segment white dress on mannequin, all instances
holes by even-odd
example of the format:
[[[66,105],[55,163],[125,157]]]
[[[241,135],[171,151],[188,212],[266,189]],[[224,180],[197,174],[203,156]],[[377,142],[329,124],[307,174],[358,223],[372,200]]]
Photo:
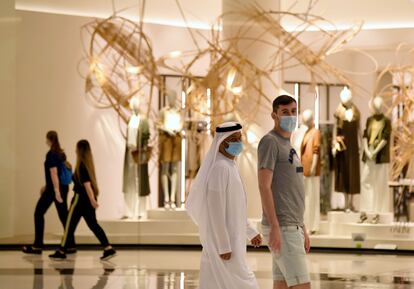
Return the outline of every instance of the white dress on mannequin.
[[[376,114],[368,118],[365,132],[364,133],[364,154],[363,159],[364,163],[362,171],[361,202],[360,208],[362,212],[386,213],[391,211],[391,196],[388,185],[389,175],[389,148],[391,129],[391,125],[389,119],[382,114]]]
[[[390,202],[388,182],[389,176],[389,164],[386,163],[382,164],[376,164],[376,162],[372,160],[367,160],[363,166],[362,173],[361,200],[360,211],[365,212],[385,213],[390,212],[391,206]]]
[[[303,140],[308,128],[309,127],[304,124],[301,124],[292,134],[291,138],[291,142],[292,146],[295,150],[296,151],[299,158],[301,158],[301,154],[300,153]]]
[[[137,218],[139,213],[138,185],[137,165],[133,159],[132,153],[137,147],[137,142],[138,130],[140,122],[140,116],[133,113],[128,123],[127,132],[127,144],[125,160],[124,184],[123,188],[124,192],[124,196],[126,208],[126,217],[131,218]]]
[[[310,232],[318,232],[320,224],[320,171],[321,167],[320,158],[320,146],[321,140],[320,131],[314,127],[310,127],[306,133],[303,139],[300,152],[302,164],[304,168],[305,201],[305,210],[304,219],[306,227]]]

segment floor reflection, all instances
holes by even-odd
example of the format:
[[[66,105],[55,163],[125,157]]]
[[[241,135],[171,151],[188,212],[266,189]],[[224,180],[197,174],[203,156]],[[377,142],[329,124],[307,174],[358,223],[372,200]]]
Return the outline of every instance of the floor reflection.
[[[60,278],[60,283],[57,288],[60,289],[75,289],[73,282],[74,276],[78,273],[75,270],[75,259],[70,259],[63,261],[54,262],[54,261],[47,262],[46,266],[50,266],[52,270],[45,268],[45,262],[38,256],[23,256],[23,259],[33,265],[33,289],[41,289],[50,288],[44,286],[44,278],[47,278],[48,276],[58,274]],[[108,278],[115,270],[115,264],[108,262],[101,262],[102,266],[102,273],[98,277],[96,282],[90,289],[105,289],[108,282]],[[123,287],[126,288],[146,288],[143,286],[139,287]]]
[[[198,268],[200,252],[158,251],[137,251],[120,251],[118,256],[109,262],[99,262],[99,252],[91,251],[81,251],[64,261],[50,261],[45,253],[41,256],[23,256],[18,252],[0,252],[0,288],[12,288],[47,289],[51,288],[72,289],[137,289],[197,289],[199,275]],[[334,254],[310,254],[309,259],[309,264],[313,289],[378,288],[402,289],[409,288],[414,288],[414,258],[397,256],[373,256]],[[260,288],[272,289],[271,270],[271,261],[267,253],[253,253],[248,256],[249,263],[255,272]]]

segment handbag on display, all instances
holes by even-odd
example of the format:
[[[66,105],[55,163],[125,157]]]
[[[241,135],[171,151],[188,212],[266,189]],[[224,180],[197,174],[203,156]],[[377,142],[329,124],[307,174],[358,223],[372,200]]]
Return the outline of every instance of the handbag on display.
[[[148,149],[142,150],[137,149],[132,151],[131,153],[135,163],[138,164],[144,164],[148,163],[152,155],[152,150],[154,149],[150,146],[149,146],[146,148]],[[140,159],[140,154],[143,153],[145,157],[145,158]]]
[[[338,152],[342,152],[348,149],[347,148],[347,147],[345,143],[344,138],[343,136],[337,136],[334,146]]]

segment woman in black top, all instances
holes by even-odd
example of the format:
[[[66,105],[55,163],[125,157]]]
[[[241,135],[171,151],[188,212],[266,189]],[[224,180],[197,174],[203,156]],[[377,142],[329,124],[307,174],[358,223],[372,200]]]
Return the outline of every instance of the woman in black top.
[[[45,186],[40,189],[40,198],[37,203],[34,216],[35,226],[35,240],[33,245],[24,246],[21,250],[25,253],[32,254],[41,254],[43,246],[44,226],[44,216],[52,203],[54,203],[58,213],[59,218],[64,228],[65,226],[68,212],[67,203],[67,197],[69,186],[60,184],[59,176],[64,165],[70,165],[66,160],[66,156],[60,145],[57,132],[53,131],[49,131],[46,136],[47,144],[50,148],[46,156],[46,159],[44,163],[45,181]],[[68,239],[68,253],[75,252],[73,239]]]
[[[61,242],[61,248],[48,257],[54,259],[65,259],[66,255],[65,252],[70,240],[74,238],[74,233],[82,216],[89,227],[93,232],[100,242],[104,249],[104,253],[100,260],[107,260],[117,254],[110,244],[104,231],[97,222],[96,215],[96,210],[98,206],[97,198],[99,191],[97,184],[94,165],[93,158],[89,142],[86,140],[82,140],[78,142],[76,151],[77,155],[77,163],[73,179],[74,183],[74,190],[75,194],[72,201],[69,211],[68,220],[65,228],[65,232]]]

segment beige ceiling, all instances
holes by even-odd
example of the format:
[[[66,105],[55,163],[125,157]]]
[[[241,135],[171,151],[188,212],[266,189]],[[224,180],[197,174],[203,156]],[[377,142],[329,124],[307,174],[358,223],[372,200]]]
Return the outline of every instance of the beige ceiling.
[[[85,16],[106,17],[112,14],[113,9],[111,0],[16,0],[16,8],[19,10],[24,10],[44,12]],[[210,23],[221,13],[221,0],[178,0],[183,9],[189,24],[193,27],[208,28]],[[184,26],[185,24],[179,10],[175,0],[146,0],[145,19],[146,22],[155,23],[178,26]],[[135,20],[138,19],[139,11],[139,0],[114,0],[116,10],[126,10],[119,14]]]
[[[363,28],[368,29],[397,28],[414,28],[414,0],[322,0],[318,1],[314,0],[317,4],[312,11],[312,13],[323,16],[341,27],[363,20],[365,24]],[[299,3],[294,6],[295,11],[306,11],[308,1],[298,0],[282,0],[282,7],[285,9],[294,3]]]
[[[390,28],[414,28],[414,0],[322,0],[318,1],[314,0],[317,4],[312,12],[328,19],[341,28],[362,20],[364,21],[366,29]],[[16,0],[16,9],[63,14],[102,17],[112,14],[112,0]],[[222,0],[179,0],[183,8],[189,24],[193,27],[207,28],[221,12]],[[176,0],[146,0],[146,22],[182,26],[184,22],[176,4]],[[116,9],[130,8],[122,14],[133,19],[138,19],[138,6],[139,0],[115,0]],[[295,3],[293,10],[297,12],[302,12],[306,10],[308,1],[304,0],[282,0],[281,5],[282,9],[286,9]],[[284,24],[291,28],[295,26],[293,19],[285,19]],[[246,0],[238,0],[242,2]]]

